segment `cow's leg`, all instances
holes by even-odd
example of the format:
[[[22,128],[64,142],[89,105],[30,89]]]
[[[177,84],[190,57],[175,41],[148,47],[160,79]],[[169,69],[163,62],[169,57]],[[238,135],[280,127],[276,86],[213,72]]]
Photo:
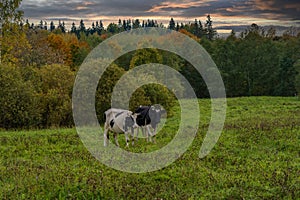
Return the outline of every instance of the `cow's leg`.
[[[104,129],[104,146],[106,147],[108,145],[109,141],[109,136],[107,124],[105,122]]]
[[[139,127],[138,127],[134,129],[133,132],[133,142],[132,140],[133,144],[135,139],[136,140],[138,141]],[[136,132],[136,133],[135,134],[135,132]]]
[[[131,135],[132,145],[133,147],[134,143],[135,137],[134,138],[135,132],[134,134],[135,130],[134,128],[131,128]],[[136,129],[138,129],[137,127]]]
[[[142,126],[141,128],[142,132],[142,135],[145,139],[145,136],[148,143],[148,137],[147,124],[146,126]]]
[[[147,136],[146,135],[147,139],[147,142],[152,142],[152,137],[151,139],[152,135],[152,134],[150,130],[150,128],[148,125],[144,128],[146,128],[146,132]]]
[[[153,131],[153,143],[156,144],[156,134],[157,128],[155,127]]]
[[[123,134],[125,134],[126,143],[126,147],[129,147],[129,140],[128,131],[127,131]]]
[[[148,125],[142,127],[142,131],[143,137],[146,137],[146,141],[149,142],[149,136],[147,126]]]
[[[145,126],[141,127],[142,132],[142,136],[145,137],[146,137],[145,131],[145,127],[143,127]]]
[[[117,146],[119,147],[118,138],[118,134],[116,133],[114,133],[114,137],[116,145]]]

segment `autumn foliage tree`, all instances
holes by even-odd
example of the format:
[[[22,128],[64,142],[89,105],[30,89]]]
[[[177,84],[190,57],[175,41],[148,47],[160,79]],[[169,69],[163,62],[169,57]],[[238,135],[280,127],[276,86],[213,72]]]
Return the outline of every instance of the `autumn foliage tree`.
[[[34,69],[39,80],[41,84],[38,90],[38,95],[40,102],[38,105],[42,118],[40,125],[41,127],[62,126],[72,126],[72,114],[71,97],[73,85],[75,79],[75,75],[70,68],[70,67],[62,65],[47,65],[40,68]]]
[[[0,127],[3,128],[15,129],[23,127],[24,128],[29,128],[36,127],[38,123],[41,118],[38,108],[38,99],[32,82],[23,78],[20,68],[9,64],[5,64],[1,63],[0,66],[0,111]]]

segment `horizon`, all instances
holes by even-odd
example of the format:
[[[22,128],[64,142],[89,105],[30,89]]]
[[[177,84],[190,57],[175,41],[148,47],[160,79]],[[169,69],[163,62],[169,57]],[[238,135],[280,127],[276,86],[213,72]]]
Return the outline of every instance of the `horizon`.
[[[300,27],[295,26],[291,25],[292,26],[272,25],[270,24],[263,26],[261,24],[253,23],[244,24],[238,25],[230,25],[230,24],[215,26],[214,24],[213,27],[217,32],[217,36],[224,37],[226,37],[230,35],[233,30],[235,32],[237,36],[239,36],[241,32],[242,32],[248,28],[253,24],[257,24],[260,28],[263,28],[266,32],[270,27],[275,28],[276,32],[276,35],[281,35],[285,32],[293,28],[297,31],[295,32],[300,32]],[[102,21],[103,23],[104,28],[108,28],[106,27],[111,23],[118,24],[119,19],[124,20],[129,20],[133,21],[134,20],[139,19],[141,23],[148,20],[148,18],[146,19],[134,18],[120,18],[113,20],[107,19],[101,20],[103,19],[95,20],[83,20],[85,25],[87,29],[92,27],[92,23],[96,22],[97,21]],[[73,20],[75,21],[66,20],[66,21],[62,19],[56,18],[58,19],[54,19],[42,20],[42,21],[47,23],[48,29],[49,27],[51,22],[53,22],[56,28],[58,26],[59,22],[60,21],[65,23],[65,26],[68,31],[70,30],[73,22],[74,22],[76,27],[78,27],[81,19]],[[163,24],[166,29],[172,17],[169,20],[165,19],[160,21],[154,18],[149,18],[149,20],[152,20],[157,21],[158,24]],[[176,21],[176,19],[174,19],[175,23],[181,23],[185,24],[194,23],[196,19],[192,20],[188,20]],[[32,22],[34,25],[38,25],[40,23],[41,19],[40,20],[36,19],[37,20],[31,21],[29,19],[24,18],[24,20],[29,20],[30,25]],[[197,19],[198,21],[200,20],[203,26],[205,26],[206,18],[203,20]],[[213,16],[211,16],[213,22],[214,21],[215,22]]]

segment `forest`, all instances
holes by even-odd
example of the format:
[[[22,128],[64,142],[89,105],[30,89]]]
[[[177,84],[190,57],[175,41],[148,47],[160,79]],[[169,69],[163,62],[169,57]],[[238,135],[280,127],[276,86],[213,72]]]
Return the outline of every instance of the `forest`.
[[[18,8],[20,1],[15,1],[15,4],[9,4],[1,3],[2,13],[0,45],[1,54],[0,75],[0,128],[7,129],[34,128],[65,127],[73,126],[71,99],[73,86],[77,71],[84,60],[93,49],[107,38],[124,31],[129,31],[136,28],[159,27],[174,30],[187,35],[203,46],[210,55],[220,70],[225,85],[227,97],[258,96],[295,96],[300,94],[300,34],[296,28],[291,27],[281,35],[277,34],[275,28],[265,29],[254,23],[238,35],[233,30],[227,38],[218,37],[217,32],[213,26],[212,16],[208,15],[205,21],[196,20],[186,24],[175,22],[172,17],[167,27],[155,20],[141,21],[137,19],[132,20],[122,19],[115,23],[111,23],[105,26],[102,21],[93,22],[89,28],[82,19],[77,27],[74,21],[70,29],[66,28],[65,23],[60,21],[56,24],[52,22],[48,23],[42,20],[36,25],[23,18],[23,13]],[[115,83],[127,70],[140,65],[155,62],[171,66],[185,76],[193,87],[198,98],[209,98],[207,88],[201,77],[187,61],[176,55],[156,49],[144,49],[129,53],[114,61],[99,83],[97,97],[97,115],[109,107],[110,100],[110,94]],[[157,96],[165,95],[159,99],[167,108],[172,106],[174,97],[171,92],[162,87],[156,86],[145,86],[135,93],[144,97],[139,99],[133,97],[134,105],[142,104],[157,103]]]

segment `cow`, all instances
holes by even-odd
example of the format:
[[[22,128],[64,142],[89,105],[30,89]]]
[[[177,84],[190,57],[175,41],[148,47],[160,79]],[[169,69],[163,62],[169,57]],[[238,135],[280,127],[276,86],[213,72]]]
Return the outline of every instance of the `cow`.
[[[156,142],[155,139],[157,129],[157,125],[159,124],[161,119],[161,115],[166,111],[164,110],[163,110],[159,107],[151,105],[147,106],[139,106],[135,111],[138,115],[137,114],[136,122],[139,127],[141,127],[144,136],[146,131],[146,138],[148,139],[146,140],[151,142],[152,140],[151,138],[153,137],[153,141],[154,143]],[[150,131],[150,126],[153,130],[153,132]],[[138,135],[138,128],[137,130],[137,137]]]
[[[108,131],[110,131],[114,133],[114,137],[116,145],[119,146],[118,140],[117,138],[118,134],[124,133],[125,135],[126,141],[126,145],[128,148],[129,144],[129,139],[128,134],[131,130],[131,135],[133,138],[134,134],[134,130],[138,127],[136,123],[136,120],[137,114],[133,114],[131,111],[127,110],[112,108],[105,111],[104,115],[105,119],[104,130],[104,146],[108,146],[109,135]]]

